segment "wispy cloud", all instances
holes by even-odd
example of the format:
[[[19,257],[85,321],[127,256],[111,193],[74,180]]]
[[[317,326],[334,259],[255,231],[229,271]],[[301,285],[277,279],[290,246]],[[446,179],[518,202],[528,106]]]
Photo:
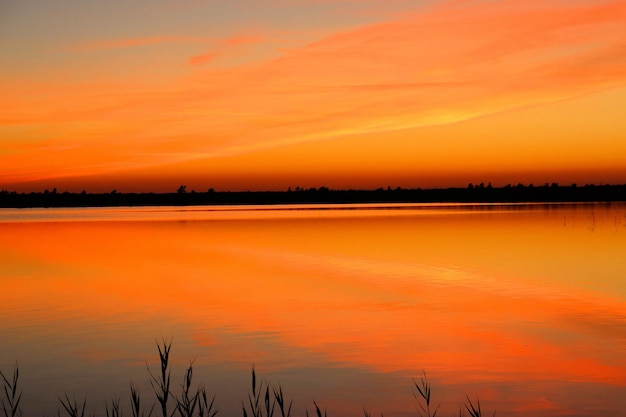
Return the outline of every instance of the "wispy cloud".
[[[420,13],[407,14],[404,18],[335,35],[309,45],[287,51],[284,56],[261,65],[231,69],[228,73],[212,73],[229,91],[230,97],[220,103],[225,107],[242,108],[267,120],[281,120],[259,129],[251,140],[265,143],[266,134],[278,143],[336,136],[340,132],[358,133],[404,129],[443,123],[452,123],[521,106],[553,102],[608,87],[626,84],[626,64],[623,58],[623,28],[626,21],[626,4],[622,2],[586,3],[548,5],[537,1],[451,3]],[[242,120],[242,126],[255,122]]]
[[[185,74],[166,84],[147,86],[141,92],[126,86],[111,92],[105,85],[86,91],[58,91],[46,103],[26,97],[0,98],[6,120],[37,124],[49,135],[69,134],[81,144],[82,154],[101,155],[102,146],[111,160],[136,161],[137,165],[177,162],[183,159],[214,158],[305,143],[328,141],[329,152],[333,152],[332,139],[378,134],[382,139],[392,132],[430,126],[452,124],[513,109],[552,103],[626,84],[626,1],[605,1],[547,2],[538,0],[452,1],[409,12],[391,20],[334,33],[308,45],[294,46],[252,60],[250,50],[265,47],[275,48],[280,42],[270,36],[246,33],[223,39],[161,36],[74,44],[73,51],[125,48],[162,43],[202,43],[203,53],[187,57],[187,65],[180,65]],[[76,121],[104,122],[96,130],[75,125]],[[232,59],[228,68],[208,64],[224,58]],[[57,164],[66,166],[73,154],[57,158]],[[15,163],[15,171],[23,170]]]

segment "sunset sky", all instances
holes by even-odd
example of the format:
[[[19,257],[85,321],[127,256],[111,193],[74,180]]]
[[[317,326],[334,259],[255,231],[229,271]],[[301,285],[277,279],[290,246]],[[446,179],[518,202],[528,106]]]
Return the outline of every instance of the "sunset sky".
[[[0,189],[29,192],[55,187],[62,191],[173,191],[182,183],[195,190],[285,190],[289,187],[371,188],[465,186],[468,182],[517,183],[626,183],[626,0],[161,0],[65,0],[59,3],[46,0],[0,1]]]

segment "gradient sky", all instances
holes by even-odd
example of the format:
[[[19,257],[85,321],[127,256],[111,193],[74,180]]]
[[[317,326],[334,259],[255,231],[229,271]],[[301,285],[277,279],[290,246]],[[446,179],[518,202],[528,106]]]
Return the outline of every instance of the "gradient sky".
[[[0,190],[37,191],[52,187],[72,191],[173,191],[182,183],[195,190],[285,189],[289,186],[347,188],[466,186],[467,182],[518,183],[626,183],[626,1],[612,0],[336,0],[135,0],[84,1],[0,0]]]

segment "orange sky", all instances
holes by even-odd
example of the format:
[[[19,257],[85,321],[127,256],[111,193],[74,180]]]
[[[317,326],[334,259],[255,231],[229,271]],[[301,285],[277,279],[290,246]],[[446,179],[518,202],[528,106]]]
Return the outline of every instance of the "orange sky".
[[[166,0],[88,4],[75,0],[58,5],[36,0],[0,5],[0,110],[0,190],[37,191],[54,187],[75,191],[173,191],[183,182],[190,189],[285,189],[290,186],[345,188],[464,186],[469,182],[522,183],[626,183],[626,122],[622,112],[626,101],[626,2],[614,0],[394,1],[234,0],[227,5],[212,0],[181,2]]]

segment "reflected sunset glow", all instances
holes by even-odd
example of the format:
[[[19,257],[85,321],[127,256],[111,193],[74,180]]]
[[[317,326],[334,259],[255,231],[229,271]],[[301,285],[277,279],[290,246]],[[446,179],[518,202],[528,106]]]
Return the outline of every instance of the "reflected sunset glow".
[[[102,211],[102,221],[5,222],[1,224],[2,296],[2,333],[13,337],[3,356],[17,356],[21,364],[33,360],[20,354],[21,344],[43,342],[36,330],[45,324],[53,357],[66,350],[81,360],[72,366],[93,367],[116,358],[131,367],[151,352],[138,352],[136,346],[149,346],[153,338],[173,334],[184,352],[196,357],[203,367],[223,363],[243,371],[254,363],[272,376],[320,364],[337,369],[356,369],[402,381],[406,390],[392,393],[374,406],[411,410],[409,380],[425,370],[437,383],[442,396],[463,398],[463,392],[478,390],[484,400],[506,414],[534,410],[544,415],[583,406],[584,401],[567,393],[576,386],[609,392],[626,390],[626,286],[623,281],[626,262],[621,254],[626,246],[626,207],[615,204],[542,207],[512,206],[431,209],[359,210],[300,211],[273,210],[243,219],[215,211],[196,211],[190,220],[182,209],[179,220],[113,220],[116,211]],[[371,398],[356,398],[328,404],[355,413]],[[610,397],[588,407],[611,407],[624,397]],[[92,347],[104,338],[109,349]],[[92,342],[55,343],[82,339]],[[300,394],[307,387],[290,387]],[[87,329],[73,325],[79,320]]]

